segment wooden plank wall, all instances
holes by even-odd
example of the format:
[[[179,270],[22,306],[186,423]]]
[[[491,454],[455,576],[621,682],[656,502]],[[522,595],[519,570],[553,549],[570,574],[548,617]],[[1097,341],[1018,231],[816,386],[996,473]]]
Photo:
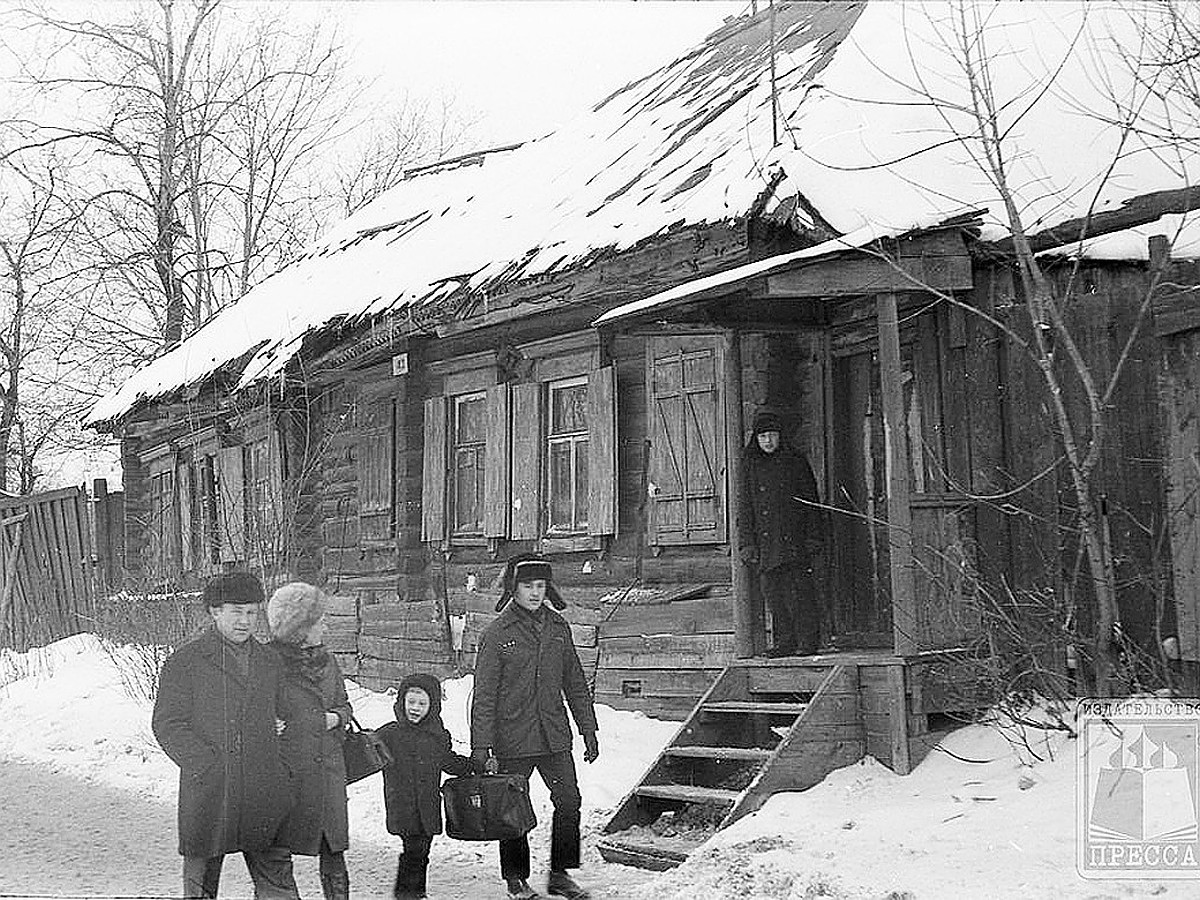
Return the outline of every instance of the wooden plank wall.
[[[1174,568],[1174,594],[1177,599],[1177,628],[1183,659],[1200,663],[1200,330],[1174,334],[1166,339],[1163,395],[1167,437],[1169,444],[1167,472],[1167,513],[1170,529],[1170,542]]]
[[[1138,316],[1148,288],[1147,272],[1127,265],[1089,265],[1075,274],[1065,270],[1055,275],[1058,291],[1065,295],[1067,280],[1074,277],[1074,300],[1069,307],[1069,321],[1101,392],[1106,389],[1130,334],[1137,334],[1106,407],[1102,461],[1093,480],[1096,493],[1106,497],[1121,621],[1123,632],[1152,654],[1156,651],[1157,612],[1163,591],[1166,539],[1166,485],[1163,475],[1167,458],[1163,416],[1158,398],[1161,352],[1149,321]],[[1090,609],[1092,593],[1085,563],[1081,568],[1077,543],[1071,539],[1077,505],[1066,467],[1059,467],[1059,502],[1060,530],[1066,537],[1061,567],[1068,587],[1084,609]],[[1086,399],[1076,377],[1063,377],[1065,398],[1075,422],[1086,423]]]
[[[734,655],[733,608],[727,592],[721,591],[704,598],[659,604],[619,605],[609,610],[599,626],[599,660],[595,692],[596,700],[618,709],[639,709],[650,715],[675,719],[684,719]]]

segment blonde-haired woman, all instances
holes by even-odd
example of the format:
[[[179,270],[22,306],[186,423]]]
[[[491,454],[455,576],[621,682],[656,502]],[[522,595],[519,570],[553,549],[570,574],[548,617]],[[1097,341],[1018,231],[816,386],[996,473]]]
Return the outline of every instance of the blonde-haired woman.
[[[282,751],[295,779],[295,803],[281,829],[278,842],[296,855],[318,856],[320,878],[325,900],[349,900],[349,879],[344,857],[349,842],[347,802],[342,740],[352,712],[338,663],[323,645],[326,596],[313,585],[295,581],[277,589],[268,601],[267,614],[273,643],[284,663],[284,678],[280,707],[283,720]]]

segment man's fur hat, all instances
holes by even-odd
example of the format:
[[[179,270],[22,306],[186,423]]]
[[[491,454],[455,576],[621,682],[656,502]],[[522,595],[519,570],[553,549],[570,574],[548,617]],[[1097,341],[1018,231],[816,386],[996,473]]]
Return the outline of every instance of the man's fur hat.
[[[566,604],[552,582],[552,572],[550,562],[535,554],[520,554],[507,561],[502,577],[502,592],[495,608],[500,612],[514,595],[518,581],[542,580],[546,582],[546,599],[558,610],[564,609]]]
[[[302,644],[313,626],[325,611],[325,595],[320,589],[303,582],[292,582],[280,587],[272,594],[267,606],[267,616],[272,638],[283,643]]]
[[[218,607],[226,604],[243,605],[263,603],[265,597],[264,590],[260,580],[255,575],[245,572],[231,572],[218,575],[210,579],[206,584],[203,591],[203,597],[206,607],[211,608]]]

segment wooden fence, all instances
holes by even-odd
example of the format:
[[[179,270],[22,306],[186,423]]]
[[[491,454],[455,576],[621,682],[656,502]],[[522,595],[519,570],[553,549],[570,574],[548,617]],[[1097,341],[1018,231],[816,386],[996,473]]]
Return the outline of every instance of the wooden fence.
[[[88,629],[94,616],[97,596],[120,583],[121,494],[108,494],[103,481],[97,481],[92,496],[82,487],[73,487],[26,496],[0,498],[0,646],[22,651]]]

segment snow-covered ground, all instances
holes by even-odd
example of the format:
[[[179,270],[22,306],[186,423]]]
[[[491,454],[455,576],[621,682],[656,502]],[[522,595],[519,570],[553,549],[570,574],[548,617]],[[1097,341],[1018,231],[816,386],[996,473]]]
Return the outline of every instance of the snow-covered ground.
[[[578,762],[585,807],[585,860],[580,876],[599,897],[641,900],[852,898],[1057,898],[1196,897],[1196,882],[1098,882],[1081,880],[1074,869],[1075,749],[1065,736],[1031,735],[1028,749],[989,727],[974,726],[957,731],[912,774],[901,778],[870,759],[839,771],[808,792],[775,795],[760,812],[719,833],[679,868],[660,875],[604,863],[594,849],[596,831],[679,725],[601,706],[602,756],[593,766]],[[171,896],[177,891],[174,815],[177,770],[158,748],[149,730],[149,706],[123,692],[118,670],[93,636],[80,635],[24,655],[0,654],[0,896]],[[379,775],[350,787],[352,848],[349,857],[354,897],[387,896],[398,845],[384,828]],[[494,846],[462,843],[442,837],[434,842],[430,898],[468,900],[502,897]],[[465,753],[470,677],[446,682],[445,718],[460,751]],[[348,684],[357,717],[368,728],[391,719],[392,697]],[[534,837],[535,868],[545,865],[549,799],[534,778],[540,825]],[[221,896],[243,896],[249,887],[240,859],[228,861]],[[314,861],[297,859],[297,874],[304,897],[319,897]]]

